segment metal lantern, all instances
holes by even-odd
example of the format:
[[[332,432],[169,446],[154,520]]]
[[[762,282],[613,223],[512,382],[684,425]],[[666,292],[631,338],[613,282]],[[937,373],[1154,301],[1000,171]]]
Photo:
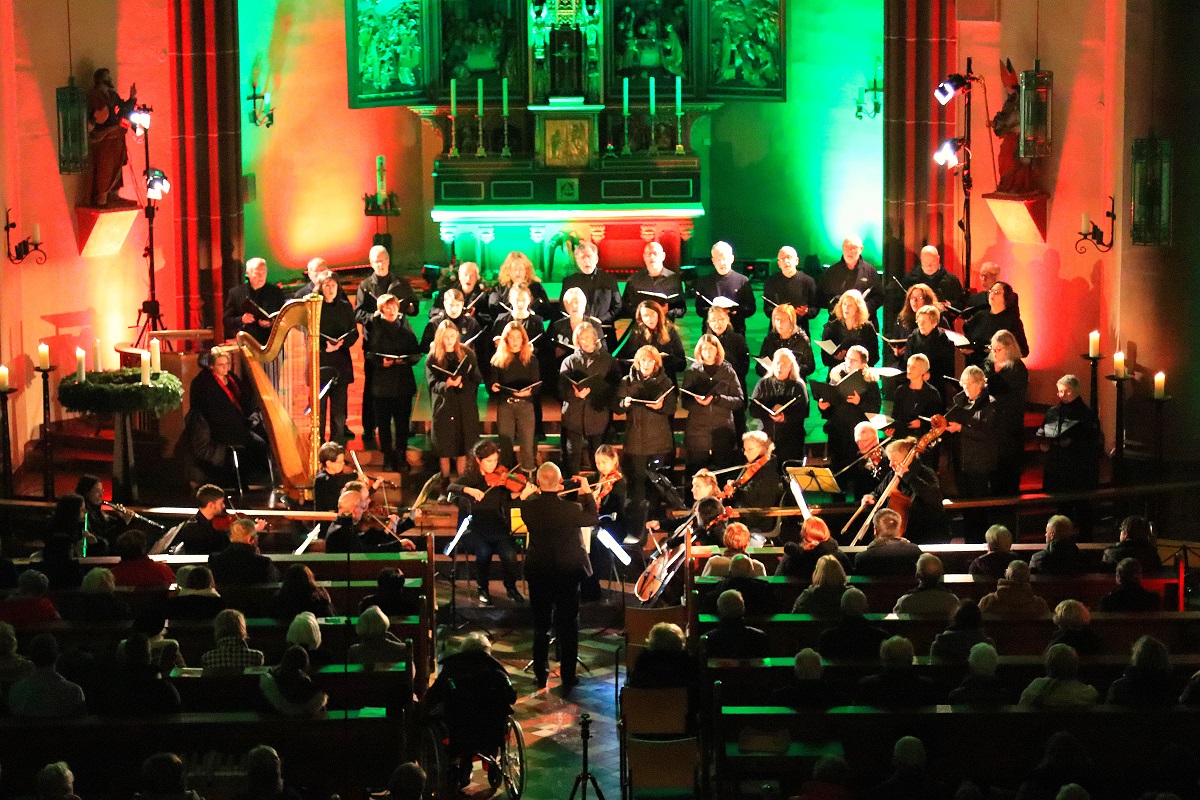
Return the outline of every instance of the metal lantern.
[[[1052,114],[1053,72],[1040,70],[1040,62],[1035,62],[1035,69],[1021,72],[1019,76],[1020,106],[1020,134],[1018,148],[1018,156],[1022,158],[1036,158],[1050,155],[1052,142]]]
[[[68,78],[68,86],[56,88],[59,170],[61,174],[80,173],[86,169],[88,149],[87,142],[87,117],[85,91],[76,85],[73,76]]]
[[[1171,242],[1172,147],[1170,141],[1152,136],[1148,138],[1135,139],[1132,146],[1132,214],[1131,237],[1134,245],[1165,245]]]

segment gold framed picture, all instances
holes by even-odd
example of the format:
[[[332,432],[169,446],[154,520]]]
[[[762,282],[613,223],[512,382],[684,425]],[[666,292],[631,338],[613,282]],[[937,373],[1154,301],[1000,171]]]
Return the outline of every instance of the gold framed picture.
[[[592,119],[583,117],[545,119],[543,148],[546,166],[573,167],[585,167],[589,163]]]

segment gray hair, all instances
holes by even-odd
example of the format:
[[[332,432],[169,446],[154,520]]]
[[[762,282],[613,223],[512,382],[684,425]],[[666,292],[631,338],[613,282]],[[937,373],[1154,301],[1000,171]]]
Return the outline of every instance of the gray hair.
[[[739,618],[745,616],[745,604],[744,599],[740,591],[733,589],[729,589],[721,593],[717,600],[717,617],[722,620]]]
[[[990,551],[997,552],[1008,552],[1011,548],[1013,541],[1013,537],[1007,526],[996,524],[989,527],[985,534],[985,541]]]
[[[991,643],[981,642],[971,646],[968,657],[968,665],[972,675],[989,677],[995,675],[999,661],[998,651]]]

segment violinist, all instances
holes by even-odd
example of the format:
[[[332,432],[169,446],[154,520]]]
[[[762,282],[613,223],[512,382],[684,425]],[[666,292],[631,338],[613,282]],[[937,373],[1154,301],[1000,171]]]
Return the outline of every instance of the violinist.
[[[732,506],[740,508],[757,508],[777,506],[781,495],[780,473],[773,457],[774,446],[767,434],[761,431],[751,431],[742,436],[742,446],[746,463],[738,477],[726,484],[723,494]],[[771,518],[754,514],[743,516],[743,521],[753,533],[763,533],[775,529]]]
[[[883,461],[883,449],[878,432],[869,422],[863,421],[854,427],[854,442],[859,457],[836,477],[840,487],[857,498],[861,498],[872,491],[878,483]]]
[[[338,499],[349,482],[355,479],[354,473],[347,469],[345,452],[345,448],[337,442],[326,442],[318,449],[318,462],[322,465],[314,478],[313,492],[314,496],[314,507],[316,511],[334,511],[337,507]]]
[[[644,535],[640,522],[645,520],[648,474],[648,470],[652,462],[671,464],[674,458],[675,447],[672,423],[677,402],[677,394],[673,380],[664,373],[662,356],[655,347],[647,345],[636,350],[633,366],[618,387],[618,405],[626,411],[626,439],[624,449],[625,466],[624,473],[629,480],[630,512],[637,524],[629,526],[629,533],[642,539]]]
[[[365,536],[361,529],[365,511],[361,486],[353,486],[353,481],[339,498],[337,509],[338,515],[330,525],[325,537],[325,553],[353,553],[394,549],[415,550],[415,545],[410,539],[399,539],[400,526],[407,524],[407,529],[413,526],[411,520],[401,521],[397,515],[391,515],[384,524],[382,532],[369,531]]]
[[[197,490],[196,499],[198,510],[195,516],[183,525],[176,536],[176,541],[182,543],[184,552],[189,555],[210,555],[225,549],[229,543],[228,530],[218,530],[214,525],[214,521],[224,517],[226,506],[224,490],[212,484],[205,484]],[[256,519],[255,528],[259,534],[266,528],[266,521]]]
[[[615,394],[615,359],[601,348],[599,337],[592,325],[579,325],[573,332],[574,351],[563,360],[558,377],[558,395],[563,398],[561,422],[564,466],[568,474],[576,475],[581,471],[584,451],[593,451],[602,444],[612,418],[612,405]]]
[[[701,469],[694,473],[691,480],[691,491],[694,503],[706,497],[721,497],[722,493],[717,476],[709,470]]]
[[[448,487],[459,508],[458,525],[470,515],[472,519],[467,534],[467,544],[474,552],[479,604],[487,605],[492,602],[490,592],[490,570],[493,553],[499,557],[503,573],[503,582],[509,598],[518,603],[525,602],[516,585],[518,570],[515,545],[511,533],[510,508],[526,483],[522,476],[511,475],[499,464],[500,448],[493,440],[481,440],[473,447],[471,467]]]
[[[921,462],[920,454],[912,452],[918,447],[916,439],[908,437],[888,443],[884,449],[887,460],[887,465],[875,490],[862,498],[863,505],[873,505],[884,492],[894,476],[899,479],[893,493],[899,493],[911,502],[907,515],[905,538],[918,543],[949,542],[949,521],[943,505],[943,494],[935,471]]]
[[[857,424],[865,419],[867,415],[878,413],[881,406],[881,397],[877,376],[868,366],[869,352],[860,345],[854,345],[847,351],[844,362],[829,371],[829,384],[836,385],[857,373],[861,375],[865,385],[861,391],[855,390],[831,403],[823,399],[818,400],[818,408],[826,421],[824,428],[827,435],[830,460],[835,470],[841,469],[853,461],[856,455],[850,445],[852,432]]]
[[[893,398],[893,407],[894,429],[902,435],[920,436],[929,430],[929,424],[926,420],[944,409],[941,393],[928,383],[930,376],[929,358],[921,353],[915,353],[907,358],[906,372],[907,382],[896,387]]]
[[[535,421],[535,404],[540,403],[541,381],[538,363],[534,356],[534,350],[524,326],[514,320],[506,325],[491,361],[489,390],[496,405],[499,442],[506,466],[513,466],[514,443],[519,451],[519,466],[526,475],[531,475],[536,466]]]
[[[719,496],[709,496],[696,501],[690,529],[694,546],[722,546],[728,522],[731,515]],[[666,543],[670,546],[681,543],[682,537],[674,537]]]
[[[611,444],[602,444],[595,450],[594,457],[597,475],[593,496],[596,501],[599,515],[616,540],[621,541],[622,537],[617,535],[622,528],[627,496],[627,487],[626,482],[619,468],[619,458],[616,450]],[[590,551],[595,565],[597,548],[593,546]],[[601,545],[600,550],[606,550]]]
[[[481,431],[476,394],[481,381],[474,351],[461,343],[458,329],[448,319],[439,324],[430,348],[425,367],[426,379],[430,392],[432,412],[432,446],[438,456],[442,477],[450,477],[451,459],[456,459],[457,475],[466,471],[466,454],[479,438]]]
[[[750,405],[750,414],[761,422],[762,429],[776,445],[776,455],[781,463],[803,460],[805,456],[806,437],[805,422],[809,413],[809,397],[807,388],[800,376],[793,352],[786,348],[779,348],[773,352],[771,374],[759,380],[754,389]]]
[[[403,550],[410,551],[417,549],[415,543],[409,539],[399,536],[415,527],[422,513],[421,508],[415,508],[403,517],[395,513],[391,507],[385,506],[382,510],[387,516],[383,518],[372,510],[372,492],[384,482],[378,478],[373,485],[360,479],[348,482],[344,491],[358,493],[361,512],[358,529],[363,536],[363,540],[366,550],[394,550],[398,547]]]
[[[701,336],[694,350],[694,361],[684,373],[681,393],[683,406],[688,412],[684,434],[684,441],[688,474],[703,467],[722,468],[735,463],[737,438],[734,416],[740,413],[744,405],[744,395],[739,381],[732,367],[725,361],[723,347],[715,336],[706,334]]]

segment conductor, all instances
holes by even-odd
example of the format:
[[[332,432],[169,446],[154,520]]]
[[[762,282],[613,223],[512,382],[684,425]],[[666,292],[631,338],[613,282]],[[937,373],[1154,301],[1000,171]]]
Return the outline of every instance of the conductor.
[[[562,475],[557,465],[546,462],[536,472],[536,486],[528,483],[521,494],[521,515],[528,529],[527,546],[524,563],[534,627],[533,652],[533,667],[538,689],[546,688],[549,669],[548,659],[551,627],[557,640],[563,692],[568,692],[577,684],[576,671],[578,640],[579,587],[582,579],[591,573],[590,561],[584,546],[582,528],[598,525],[597,510],[588,481],[581,476],[577,502],[558,496],[563,489]]]

